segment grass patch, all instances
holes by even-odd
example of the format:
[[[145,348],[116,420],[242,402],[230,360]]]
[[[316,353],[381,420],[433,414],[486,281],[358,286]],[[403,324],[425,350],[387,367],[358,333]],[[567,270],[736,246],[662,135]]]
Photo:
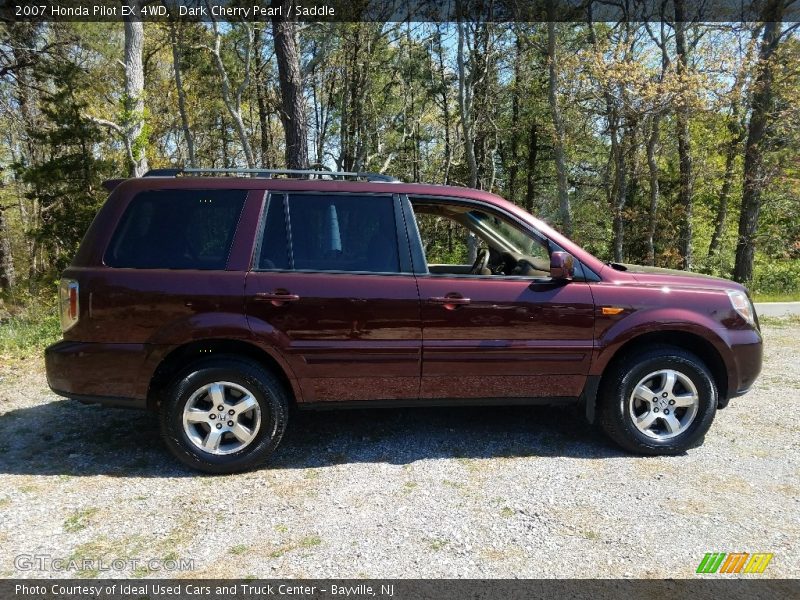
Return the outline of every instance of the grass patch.
[[[762,327],[765,326],[781,328],[789,327],[800,326],[800,315],[790,315],[788,316],[779,317],[765,316],[759,316],[759,323]]]
[[[464,483],[451,481],[452,480],[443,480],[443,485],[454,488],[455,489],[463,489],[467,486]]]
[[[322,544],[322,540],[319,536],[311,535],[312,536],[307,536],[299,540],[298,542],[281,546],[271,551],[268,555],[271,558],[280,558],[288,552],[299,549],[309,549],[318,546]]]
[[[509,518],[515,515],[515,511],[511,508],[506,506],[500,511],[500,516],[505,518]]]
[[[301,539],[299,543],[299,547],[304,548],[309,548],[321,545],[322,539],[318,536],[308,536],[302,539]]]
[[[413,492],[417,487],[418,489],[418,484],[412,481],[408,481],[404,483],[404,484],[402,492],[405,494],[409,494]]]
[[[63,527],[65,531],[70,533],[79,531],[87,527],[91,518],[100,510],[97,508],[89,508],[84,510],[76,511],[64,521]]]
[[[448,540],[438,538],[430,541],[429,545],[430,549],[437,552],[445,548],[449,544]]]
[[[800,291],[795,292],[777,293],[753,293],[753,302],[791,302],[800,301]]]
[[[599,534],[593,530],[587,529],[583,531],[582,532],[583,537],[589,540],[596,540],[600,538]]]
[[[4,317],[0,309],[0,357],[7,359],[25,359],[34,356],[40,356],[46,346],[58,340],[62,336],[55,298],[35,301],[31,301],[28,305],[13,312]]]
[[[244,544],[243,544],[239,544],[229,548],[228,553],[236,556],[240,556],[247,553],[250,547]]]

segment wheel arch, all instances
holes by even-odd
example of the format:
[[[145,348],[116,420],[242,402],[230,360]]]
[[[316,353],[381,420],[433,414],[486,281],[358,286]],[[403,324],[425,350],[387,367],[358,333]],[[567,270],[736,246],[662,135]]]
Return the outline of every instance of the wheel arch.
[[[594,375],[590,392],[583,401],[587,418],[590,422],[594,422],[596,404],[604,383],[604,379],[616,364],[630,356],[634,356],[643,349],[657,345],[666,345],[676,347],[694,354],[704,363],[711,373],[718,391],[719,400],[718,404],[719,408],[723,408],[727,405],[729,397],[729,382],[728,369],[723,357],[711,341],[699,334],[683,330],[662,330],[641,333],[625,341],[604,358],[600,371]]]
[[[281,360],[263,348],[251,343],[239,340],[225,339],[204,339],[185,343],[173,349],[160,360],[154,370],[149,383],[147,397],[147,408],[154,410],[160,405],[162,392],[176,374],[197,360],[216,356],[235,356],[251,359],[268,369],[278,377],[290,393],[292,402],[297,402],[300,391],[295,379]]]
[[[728,375],[725,361],[713,343],[699,334],[678,330],[667,330],[642,333],[626,341],[610,356],[603,369],[600,382],[614,364],[630,355],[635,355],[640,349],[658,345],[667,345],[676,347],[692,353],[702,360],[713,376],[720,398],[727,398],[728,390]]]

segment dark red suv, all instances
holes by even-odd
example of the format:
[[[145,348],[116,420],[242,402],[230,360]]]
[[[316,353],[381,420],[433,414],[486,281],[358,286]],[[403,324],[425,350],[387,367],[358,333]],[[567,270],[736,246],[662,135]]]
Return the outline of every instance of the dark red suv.
[[[237,171],[238,177],[190,169],[152,172],[141,178],[109,182],[112,194],[95,219],[61,283],[61,312],[64,340],[46,349],[47,379],[56,393],[83,401],[159,410],[165,443],[185,464],[212,473],[234,472],[258,466],[275,450],[286,428],[289,408],[494,404],[578,404],[590,422],[597,421],[622,448],[642,454],[677,454],[702,440],[718,409],[751,387],[761,368],[762,340],[753,306],[744,288],[735,282],[682,272],[602,262],[520,208],[490,193],[465,188],[401,183],[381,175],[296,171]]]

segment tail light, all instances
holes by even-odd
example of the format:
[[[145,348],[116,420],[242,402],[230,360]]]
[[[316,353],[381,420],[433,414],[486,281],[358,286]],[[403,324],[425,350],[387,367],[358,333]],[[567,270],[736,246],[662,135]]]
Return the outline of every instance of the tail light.
[[[79,316],[79,285],[77,281],[70,279],[62,278],[60,282],[59,289],[60,318],[61,322],[62,332],[65,332],[77,323]]]

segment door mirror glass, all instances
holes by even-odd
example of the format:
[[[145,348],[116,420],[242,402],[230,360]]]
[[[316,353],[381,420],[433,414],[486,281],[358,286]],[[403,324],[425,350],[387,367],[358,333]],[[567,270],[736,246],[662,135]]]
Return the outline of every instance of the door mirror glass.
[[[555,251],[551,253],[550,260],[550,275],[552,279],[557,280],[569,281],[573,279],[574,275],[574,259],[572,255],[566,252],[560,251]]]

